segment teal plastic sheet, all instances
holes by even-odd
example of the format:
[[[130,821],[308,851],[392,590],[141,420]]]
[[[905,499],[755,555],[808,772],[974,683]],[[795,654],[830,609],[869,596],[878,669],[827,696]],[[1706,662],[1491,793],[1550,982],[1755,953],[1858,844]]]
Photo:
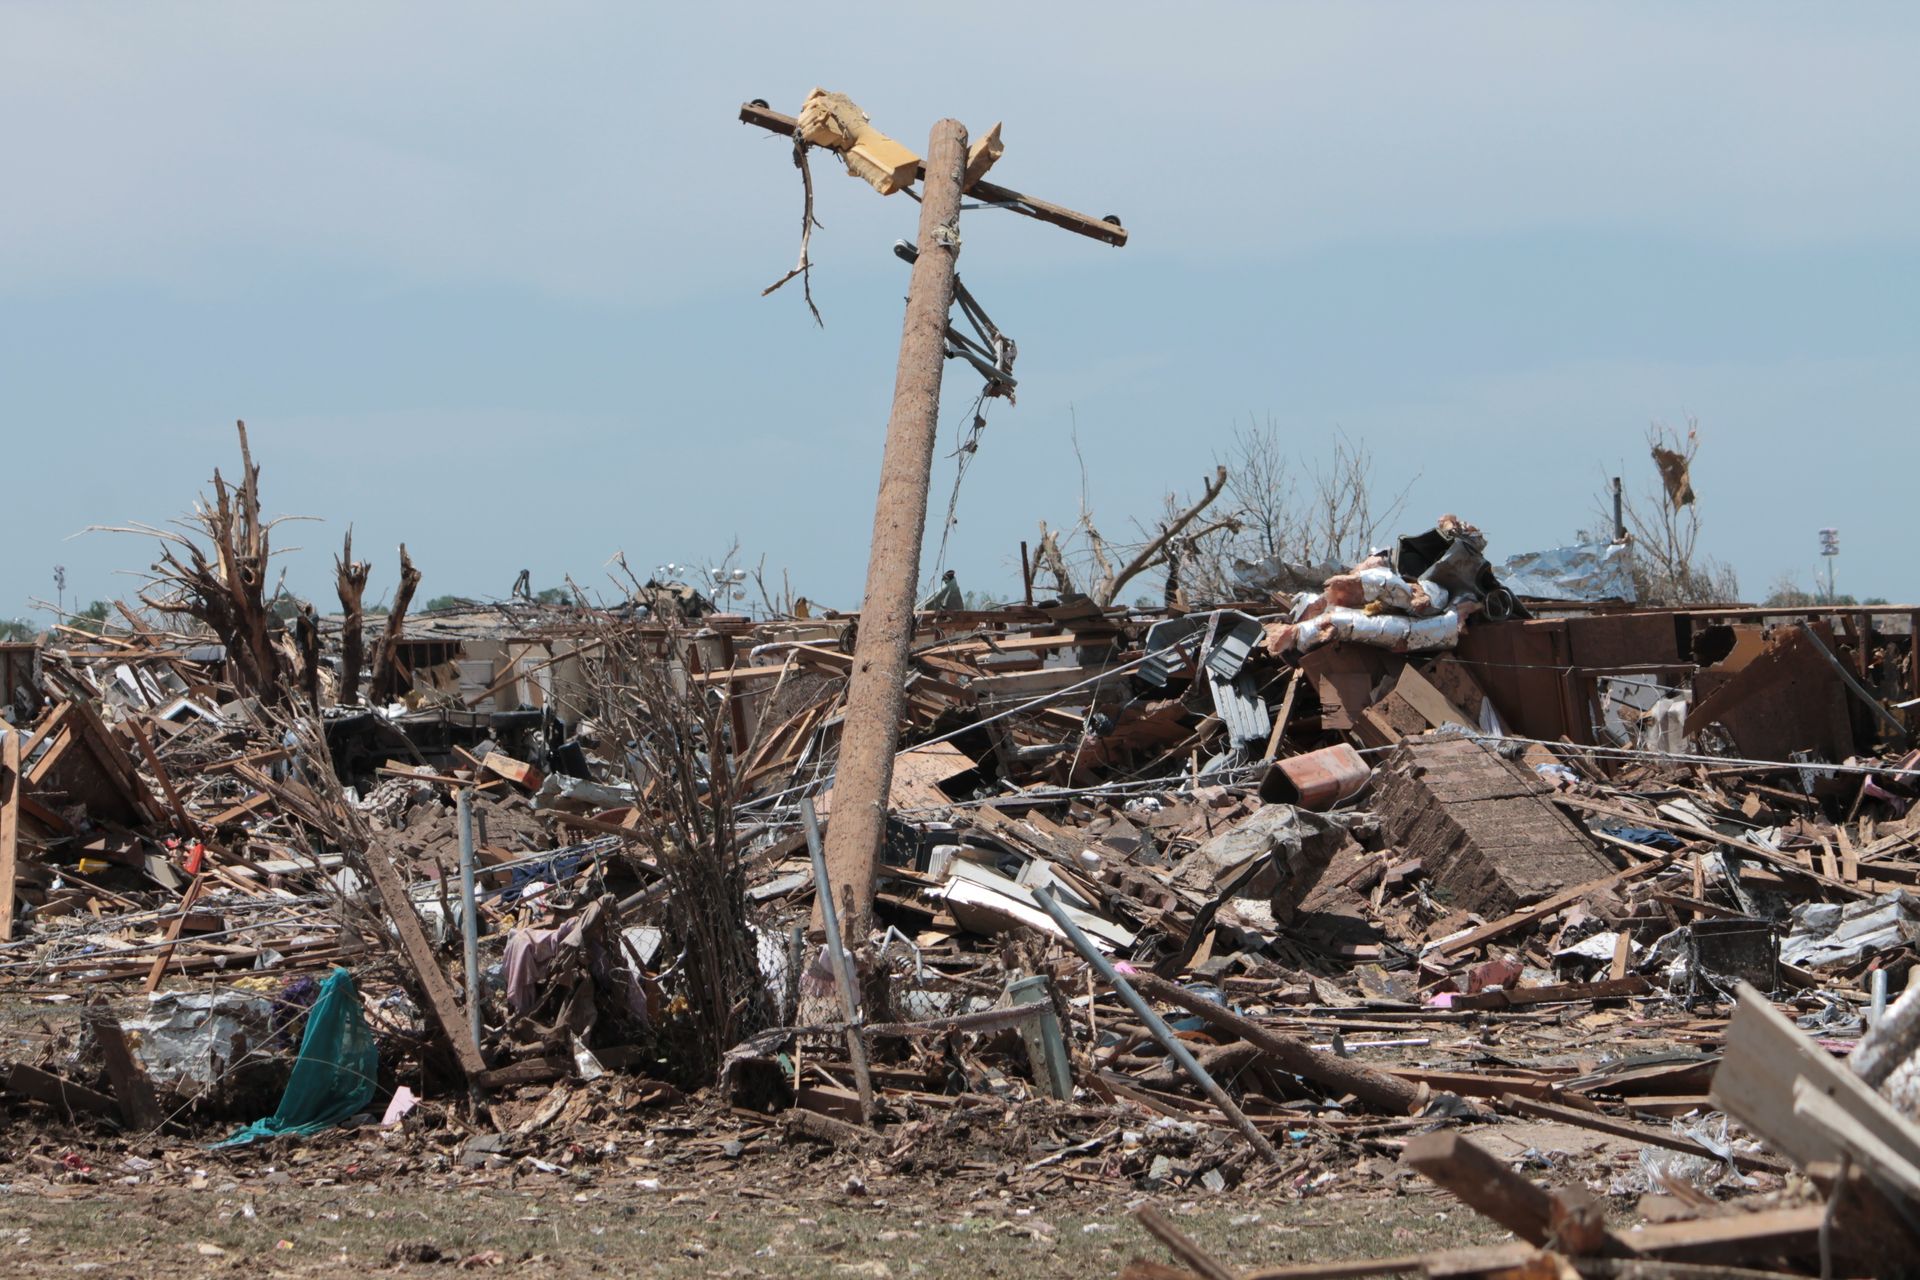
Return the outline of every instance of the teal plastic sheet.
[[[275,1113],[245,1127],[217,1146],[233,1146],[284,1134],[307,1135],[337,1125],[365,1109],[375,1092],[378,1056],[352,975],[345,968],[336,968],[323,983],[308,1016],[295,1064]]]

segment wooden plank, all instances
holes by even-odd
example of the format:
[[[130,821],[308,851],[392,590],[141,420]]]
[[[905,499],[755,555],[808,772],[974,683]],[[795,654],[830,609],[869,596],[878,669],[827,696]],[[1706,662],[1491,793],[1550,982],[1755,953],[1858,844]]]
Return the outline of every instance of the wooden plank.
[[[979,700],[1016,701],[1057,693],[1084,683],[1084,688],[1075,690],[1077,695],[1090,700],[1102,686],[1126,680],[1129,674],[1102,667],[1070,667],[1049,667],[1034,671],[976,677],[967,684],[966,692]]]
[[[1555,1081],[1500,1073],[1383,1067],[1386,1074],[1417,1084],[1423,1084],[1438,1092],[1449,1092],[1462,1096],[1499,1097],[1512,1094],[1549,1100],[1562,1095]]]
[[[150,994],[157,989],[173,956],[178,940],[193,907],[204,890],[207,876],[204,872],[193,877],[180,901],[178,912],[169,924],[163,949],[154,958],[143,986],[143,993]]]
[[[1633,1255],[1678,1260],[1727,1261],[1741,1250],[1798,1252],[1815,1245],[1824,1215],[1824,1207],[1819,1205],[1728,1214],[1724,1216],[1646,1225],[1619,1233],[1617,1238]]]
[[[1617,935],[1614,954],[1609,966],[1608,980],[1617,982],[1627,977],[1632,951],[1632,931],[1623,927]]]
[[[60,728],[69,714],[71,706],[70,702],[61,702],[43,717],[36,726],[22,749],[22,758],[30,757],[37,746]]]
[[[1794,1115],[1823,1129],[1875,1183],[1886,1187],[1911,1204],[1920,1205],[1920,1168],[1902,1156],[1878,1133],[1850,1114],[1815,1082],[1803,1076],[1794,1081]]]
[[[165,1118],[159,1106],[152,1082],[131,1052],[119,1020],[105,1009],[89,1009],[85,1021],[101,1051],[121,1115],[130,1129],[148,1133],[160,1128]]]
[[[471,1087],[478,1089],[487,1065],[470,1036],[464,1009],[441,969],[412,900],[388,854],[376,838],[367,846],[363,857],[384,910],[401,944],[401,959],[412,972],[428,1011]]]
[[[1841,868],[1832,842],[1823,835],[1817,837],[1820,850],[1822,871],[1830,880],[1841,880]]]
[[[1715,1106],[1727,1112],[1801,1167],[1824,1161],[1837,1161],[1850,1153],[1830,1129],[1795,1105],[1796,1081],[1804,1077],[1869,1132],[1875,1134],[1904,1161],[1920,1167],[1920,1132],[1861,1080],[1796,1027],[1754,988],[1741,982],[1734,1015],[1728,1027],[1725,1054],[1714,1077],[1710,1095]]]
[[[57,729],[49,725],[42,725],[43,730],[53,729],[47,747],[29,768],[26,781],[33,786],[37,786],[53,773],[78,739],[73,729],[62,722]],[[27,755],[43,735],[38,733],[27,745]],[[72,704],[63,704],[61,710],[65,711]]]
[[[1235,1273],[1205,1251],[1170,1222],[1152,1204],[1143,1204],[1135,1212],[1135,1216],[1142,1226],[1179,1259],[1205,1280],[1239,1280]]]
[[[149,769],[153,772],[162,789],[163,795],[179,824],[182,832],[191,836],[200,836],[200,829],[184,806],[169,774],[162,764],[149,738],[137,721],[127,720],[126,726]]]
[[[115,1100],[99,1092],[23,1063],[14,1063],[7,1081],[7,1090],[66,1111],[70,1117],[77,1110],[111,1117],[119,1114]]]
[[[689,679],[695,685],[728,684],[747,681],[759,678],[777,677],[788,668],[785,662],[778,664],[743,667],[733,667],[717,670],[690,674]]]
[[[1719,1159],[1711,1150],[1699,1142],[1674,1135],[1670,1130],[1651,1127],[1516,1095],[1509,1095],[1502,1099],[1504,1105],[1524,1115],[1569,1124],[1617,1137],[1714,1160]],[[1770,1157],[1754,1156],[1736,1152],[1733,1156],[1733,1164],[1744,1172],[1761,1171],[1783,1173],[1789,1171],[1784,1162]]]
[[[5,795],[0,801],[0,941],[12,941],[16,905],[19,819],[25,783],[22,771],[22,745],[20,731],[9,729],[4,732],[4,748],[0,748],[0,769],[4,770]]]
[[[217,828],[245,817],[272,803],[272,797],[264,792],[260,792],[212,817],[209,821],[209,827]]]
[[[1436,944],[1425,953],[1437,957],[1454,954],[1535,922],[1591,894],[1614,888],[1621,884],[1667,866],[1672,861],[1671,854],[1658,858],[1606,877],[1567,889],[1530,906],[1464,934]]]
[[[542,780],[541,772],[535,766],[505,755],[497,750],[489,753],[481,761],[482,768],[529,790],[538,790]]]
[[[1408,1255],[1312,1263],[1290,1264],[1243,1273],[1240,1280],[1357,1280],[1361,1277],[1399,1273],[1414,1274],[1423,1272],[1425,1264],[1432,1255]],[[1530,1247],[1521,1246],[1529,1255],[1533,1252]]]
[[[1283,739],[1291,717],[1297,691],[1304,677],[1297,669],[1291,676],[1273,725],[1269,740],[1262,757],[1262,762],[1269,762],[1276,758],[1278,749]]]
[[[536,816],[550,819],[562,825],[609,835],[617,835],[632,840],[641,839],[640,834],[634,826],[609,821],[602,819],[572,814],[557,810],[545,810]],[[629,811],[637,817],[637,810]]]
[[[1471,1207],[1532,1244],[1543,1245],[1560,1235],[1564,1225],[1586,1207],[1535,1183],[1469,1139],[1454,1131],[1438,1131],[1419,1135],[1406,1144],[1403,1161]],[[1613,1234],[1601,1226],[1591,1228],[1601,1242],[1611,1241]],[[1616,1247],[1607,1252],[1624,1252]]]
[[[1649,979],[1639,975],[1630,975],[1624,978],[1582,983],[1570,983],[1531,987],[1498,988],[1468,995],[1453,995],[1448,1007],[1468,1009],[1496,1009],[1537,1004],[1626,998],[1646,994],[1653,988]]]
[[[1478,728],[1478,722],[1468,717],[1465,712],[1451,702],[1417,669],[1410,665],[1403,668],[1392,689],[1432,727],[1437,728],[1449,722],[1469,728]]]

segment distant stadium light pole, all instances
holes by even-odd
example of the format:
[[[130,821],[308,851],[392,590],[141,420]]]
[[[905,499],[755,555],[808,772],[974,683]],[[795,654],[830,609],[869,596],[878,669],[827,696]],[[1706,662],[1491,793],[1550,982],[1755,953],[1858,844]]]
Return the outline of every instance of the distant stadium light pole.
[[[1821,553],[1827,563],[1827,599],[1830,606],[1837,602],[1834,562],[1839,553],[1839,529],[1830,527],[1819,530]]]

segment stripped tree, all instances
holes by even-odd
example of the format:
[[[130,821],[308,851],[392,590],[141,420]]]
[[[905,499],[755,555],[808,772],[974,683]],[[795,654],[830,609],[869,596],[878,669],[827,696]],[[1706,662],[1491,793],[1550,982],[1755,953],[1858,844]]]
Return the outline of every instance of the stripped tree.
[[[280,625],[267,604],[271,530],[276,522],[262,519],[259,497],[259,467],[252,461],[244,421],[237,424],[242,462],[241,482],[231,488],[217,468],[213,476],[213,502],[199,499],[191,516],[178,522],[180,531],[136,524],[115,531],[143,533],[161,540],[160,557],[140,598],[145,605],[163,613],[188,616],[207,626],[225,647],[229,679],[238,691],[277,706],[292,694],[285,655],[275,641]]]
[[[364,659],[364,620],[363,597],[371,567],[370,563],[354,560],[352,550],[352,530],[350,525],[345,534],[342,553],[335,558],[337,592],[343,611],[341,639],[342,655],[342,674],[338,700],[344,706],[357,700],[361,670]]]
[[[400,563],[400,580],[380,643],[376,651],[372,674],[371,697],[382,702],[390,700],[398,693],[396,669],[399,645],[408,608],[422,577],[410,559],[404,543],[399,547]]]

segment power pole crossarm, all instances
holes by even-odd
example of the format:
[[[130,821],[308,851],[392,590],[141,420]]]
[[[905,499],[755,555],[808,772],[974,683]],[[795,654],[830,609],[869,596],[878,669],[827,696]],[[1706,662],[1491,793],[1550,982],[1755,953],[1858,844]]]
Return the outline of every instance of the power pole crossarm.
[[[981,179],[964,189],[966,194],[986,203],[1005,206],[1015,212],[1121,248],[1128,242],[1128,233],[1116,217],[1096,218]],[[772,110],[756,101],[741,105],[739,118],[742,122],[784,137],[792,137],[798,125],[797,118]],[[925,180],[927,167],[923,162],[915,177]]]

